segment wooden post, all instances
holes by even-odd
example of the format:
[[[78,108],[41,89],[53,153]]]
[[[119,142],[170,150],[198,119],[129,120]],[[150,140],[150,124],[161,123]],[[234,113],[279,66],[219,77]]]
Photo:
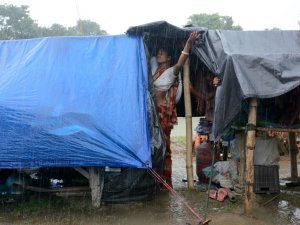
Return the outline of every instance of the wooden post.
[[[228,146],[224,146],[222,147],[223,153],[222,161],[223,159],[223,161],[227,161],[228,159],[228,150],[230,147],[230,142],[229,140]]]
[[[102,193],[104,184],[104,171],[105,173],[104,167],[90,167],[89,170],[89,181],[91,190],[92,200],[92,205],[97,208],[99,208],[101,204]]]
[[[257,99],[255,98],[251,98],[250,101],[249,110],[248,123],[248,127],[246,141],[246,170],[247,174],[246,175],[245,206],[244,210],[245,210],[246,215],[250,215],[252,213],[254,197],[253,189],[254,179],[254,153],[256,137],[255,136],[256,132],[255,128],[256,124],[257,106]]]
[[[291,176],[292,178],[296,178],[298,177],[297,160],[297,151],[296,140],[296,136],[294,132],[289,132],[289,145],[290,149],[289,150],[290,154],[291,172]]]
[[[194,188],[193,167],[193,163],[192,165],[193,160],[192,147],[193,149],[192,142],[193,142],[192,137],[192,109],[191,105],[190,86],[190,68],[189,59],[187,59],[185,64],[183,68],[184,70],[183,74],[184,92],[185,109],[186,127],[186,150],[187,148],[186,157],[186,166],[187,174],[188,186],[189,190]]]
[[[242,141],[239,142],[240,155],[240,159],[239,174],[239,185],[240,187],[244,187],[245,181],[245,139],[244,132],[239,132],[240,136],[241,134]]]

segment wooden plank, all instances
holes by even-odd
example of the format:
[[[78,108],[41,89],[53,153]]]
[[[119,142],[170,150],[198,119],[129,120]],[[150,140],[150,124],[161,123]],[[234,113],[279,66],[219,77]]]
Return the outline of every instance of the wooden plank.
[[[300,132],[300,128],[296,129],[298,128],[269,128],[261,127],[257,127],[257,130],[260,131],[267,131],[282,132],[293,132],[297,133]]]
[[[36,192],[52,193],[56,193],[61,192],[61,193],[66,192],[77,192],[88,191],[91,189],[88,187],[84,187],[86,186],[80,187],[65,187],[54,189],[44,188],[32,186],[24,186],[24,189]]]
[[[89,192],[79,192],[75,191],[77,192],[59,192],[55,193],[56,196],[63,197],[79,197],[86,196],[90,196],[91,192],[90,194],[90,190]]]
[[[84,169],[80,167],[73,167],[74,171],[75,170],[88,179],[89,179],[89,172]]]
[[[295,133],[290,132],[289,134],[289,138],[290,154],[291,176],[292,178],[296,178],[298,177],[297,160],[297,152],[296,137]]]
[[[254,152],[256,139],[255,135],[257,130],[253,129],[247,131],[246,144],[246,180],[245,201],[244,208],[246,215],[250,215],[252,214],[254,198],[253,186],[254,184]],[[256,126],[257,106],[257,99],[255,98],[251,98],[250,100],[249,109],[248,124]]]
[[[184,79],[183,84],[184,82],[184,96],[185,108],[186,128],[186,150],[187,148],[186,155],[186,166],[188,183],[188,187],[189,189],[193,189],[194,188],[193,167],[193,156],[192,152],[193,148],[192,142],[193,144],[192,129],[192,109],[191,105],[190,84],[190,68],[189,59],[187,59],[185,64],[184,65],[183,70],[184,68],[184,73],[183,75]]]
[[[273,128],[269,127],[271,128],[263,127],[256,127],[256,130],[261,131],[266,131],[283,132],[291,132],[300,133],[300,128]],[[247,129],[243,126],[232,126],[232,128],[236,130],[240,130],[241,131]]]

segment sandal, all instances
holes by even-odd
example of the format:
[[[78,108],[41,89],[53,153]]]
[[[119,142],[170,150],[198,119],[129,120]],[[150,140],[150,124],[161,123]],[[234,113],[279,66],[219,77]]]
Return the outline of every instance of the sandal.
[[[219,188],[217,196],[217,200],[221,202],[225,201],[224,200],[228,194],[225,188]]]
[[[213,189],[211,189],[210,191],[209,189],[209,194],[210,198],[215,199],[217,199],[217,191]]]

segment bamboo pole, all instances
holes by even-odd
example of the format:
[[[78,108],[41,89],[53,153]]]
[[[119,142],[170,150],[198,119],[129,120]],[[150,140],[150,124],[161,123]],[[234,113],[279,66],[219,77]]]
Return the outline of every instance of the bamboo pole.
[[[298,177],[297,162],[297,150],[296,141],[296,137],[295,133],[290,132],[289,135],[289,144],[290,150],[289,148],[290,155],[291,171],[291,176],[292,178],[296,178]]]
[[[239,132],[242,137],[242,141],[239,142],[240,155],[240,159],[239,174],[239,185],[240,187],[244,187],[245,181],[245,139],[244,132]]]
[[[192,110],[191,106],[190,85],[190,68],[189,59],[187,59],[185,64],[184,65],[183,69],[184,69],[183,79],[184,87],[184,94],[185,108],[186,128],[186,150],[187,148],[186,155],[186,166],[187,174],[188,186],[189,190],[194,188],[193,170],[193,166],[192,143]]]
[[[246,140],[246,169],[247,173],[246,174],[246,178],[245,203],[244,208],[246,215],[250,215],[252,213],[254,198],[253,188],[254,180],[254,155],[255,143],[256,139],[255,136],[256,132],[255,128],[256,124],[257,108],[257,99],[255,98],[251,98],[250,101],[249,109],[248,124],[248,128]],[[250,129],[251,124],[253,127]]]

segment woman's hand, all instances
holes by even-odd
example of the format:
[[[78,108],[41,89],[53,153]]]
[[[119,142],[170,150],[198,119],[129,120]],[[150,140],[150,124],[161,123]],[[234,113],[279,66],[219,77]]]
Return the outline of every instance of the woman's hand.
[[[192,32],[189,37],[187,41],[188,44],[192,44],[196,41],[195,40],[199,38],[201,34],[197,32]]]
[[[194,42],[196,39],[200,37],[200,33],[196,32],[192,32],[187,40],[183,50],[182,51],[177,63],[174,66],[173,72],[175,76],[178,75],[179,72],[181,68],[182,68],[188,57],[191,46]]]
[[[213,79],[212,83],[214,87],[220,86],[222,82],[222,80],[220,78],[215,76]]]

